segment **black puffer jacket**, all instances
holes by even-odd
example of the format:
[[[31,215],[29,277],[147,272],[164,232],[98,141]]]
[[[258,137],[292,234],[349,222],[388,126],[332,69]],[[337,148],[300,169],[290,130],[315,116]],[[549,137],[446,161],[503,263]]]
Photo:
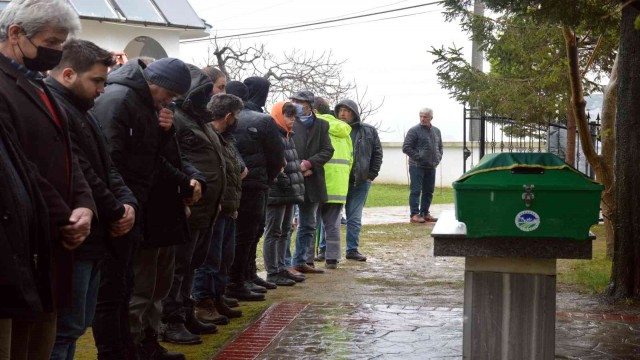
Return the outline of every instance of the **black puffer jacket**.
[[[145,66],[142,62],[129,61],[125,65],[109,74],[105,92],[97,99],[92,113],[101,125],[109,142],[111,157],[128,187],[132,190],[139,203],[140,207],[144,209],[148,198],[149,192],[161,163],[160,156],[161,149],[167,141],[174,136],[171,132],[163,131],[158,125],[158,113],[155,108],[148,84],[142,71]]]
[[[226,132],[222,134],[223,140],[224,156],[226,171],[226,189],[222,197],[220,215],[225,216],[233,216],[239,207],[242,189],[242,183],[240,177],[241,173],[244,171],[245,167],[241,157],[235,146],[235,140],[230,132]]]
[[[92,221],[90,233],[81,246],[74,250],[74,258],[81,260],[99,260],[103,258],[107,249],[114,245],[109,241],[108,228],[112,222],[119,220],[124,214],[124,204],[128,204],[137,209],[137,202],[132,192],[127,186],[112,162],[107,149],[106,141],[95,119],[87,112],[93,104],[80,99],[53,78],[49,77],[45,81],[58,101],[58,103],[67,116],[70,133],[72,140],[73,152],[77,157],[85,178],[92,191],[92,195],[97,206],[98,214]]]
[[[236,146],[245,164],[249,171],[248,175],[242,181],[242,188],[254,188],[267,189],[270,182],[273,181],[284,165],[284,151],[277,126],[271,116],[253,111],[245,109],[240,112],[237,127],[233,133],[233,135],[236,140]]]
[[[35,168],[26,158],[15,142],[8,135],[8,130],[0,120],[0,290],[2,294],[0,298],[0,319],[22,317],[28,314],[53,311],[51,268],[51,243],[47,207],[38,187]]]
[[[353,146],[354,162],[351,171],[349,180],[351,184],[358,185],[363,183],[369,180],[373,180],[377,177],[381,167],[383,156],[383,151],[377,130],[372,126],[361,122],[359,111],[356,103],[351,100],[343,100],[335,106],[335,113],[338,114],[340,107],[347,107],[356,115],[356,119],[349,125],[353,128],[350,134]]]
[[[199,202],[191,206],[191,214],[189,221],[190,229],[210,229],[216,216],[217,216],[221,198],[226,186],[226,176],[225,163],[223,155],[224,149],[221,143],[222,139],[212,128],[209,123],[211,118],[210,112],[206,111],[206,106],[211,97],[213,85],[209,77],[197,67],[192,65],[188,65],[192,78],[191,87],[187,94],[176,101],[178,106],[174,115],[174,124],[182,151],[193,165],[197,168],[206,180],[207,190],[203,195]]]
[[[287,139],[287,134],[285,130],[279,127],[282,143],[284,148],[286,164],[283,172],[279,173],[276,179],[271,183],[268,194],[267,205],[296,204],[300,204],[304,202],[305,188],[305,180],[300,169],[300,161],[292,137],[296,135],[292,131]]]

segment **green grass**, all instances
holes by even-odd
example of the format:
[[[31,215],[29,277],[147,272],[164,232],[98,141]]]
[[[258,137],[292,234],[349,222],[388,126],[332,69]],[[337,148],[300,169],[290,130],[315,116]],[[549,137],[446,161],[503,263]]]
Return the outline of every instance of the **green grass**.
[[[558,283],[577,286],[578,290],[584,293],[593,294],[601,294],[609,287],[612,261],[606,258],[606,248],[605,233],[603,225],[594,225],[591,230],[597,237],[593,244],[593,258],[590,260],[558,260]]]
[[[409,186],[396,184],[373,183],[370,190],[365,207],[401,206],[406,205],[408,206],[409,190]],[[436,188],[433,197],[432,204],[438,204],[453,203],[453,188]]]

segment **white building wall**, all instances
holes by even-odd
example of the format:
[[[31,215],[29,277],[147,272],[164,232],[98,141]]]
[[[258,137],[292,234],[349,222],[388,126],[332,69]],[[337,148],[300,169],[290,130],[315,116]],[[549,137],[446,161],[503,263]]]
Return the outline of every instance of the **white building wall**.
[[[179,44],[181,30],[137,26],[122,24],[103,23],[91,20],[81,20],[82,26],[82,30],[78,37],[82,39],[91,41],[104,48],[110,51],[123,51],[128,44],[135,38],[139,36],[147,36],[152,38],[159,42],[167,53],[169,57],[180,57]]]
[[[394,142],[383,142],[383,160],[382,167],[376,182],[402,184],[409,184],[408,165],[408,157],[402,151],[402,143]],[[444,152],[442,161],[436,171],[436,187],[452,187],[451,183],[463,174],[463,144],[460,142],[443,142]],[[479,150],[476,145],[472,147],[469,143],[468,147],[471,151],[473,147],[473,155],[467,161],[467,170],[471,168],[470,164],[477,164],[479,157]]]

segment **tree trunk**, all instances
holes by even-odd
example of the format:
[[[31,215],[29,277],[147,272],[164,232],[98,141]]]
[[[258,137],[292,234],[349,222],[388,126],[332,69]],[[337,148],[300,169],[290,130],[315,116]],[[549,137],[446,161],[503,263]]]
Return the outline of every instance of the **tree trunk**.
[[[604,219],[604,224],[606,235],[606,257],[612,260],[614,251],[615,225],[615,211],[616,207],[615,198],[615,176],[613,172],[615,157],[616,146],[615,135],[615,126],[618,84],[618,55],[617,55],[612,69],[609,83],[604,90],[603,95],[603,107],[602,107],[600,135],[602,145],[601,152],[601,156],[603,163],[607,166],[606,170],[610,175],[604,179],[611,179],[610,183],[602,180],[605,187],[602,197],[601,204],[601,208]]]
[[[572,101],[570,100],[567,106],[567,132],[566,145],[565,162],[575,167],[576,153],[576,118],[574,114]]]
[[[616,183],[615,194],[617,206],[616,215],[614,254],[609,295],[617,300],[628,298],[639,298],[640,292],[640,220],[640,165],[640,104],[637,100],[640,96],[640,32],[634,29],[634,22],[640,11],[631,6],[625,6],[622,11],[621,31],[618,70],[618,93],[616,123],[616,142],[618,150],[615,155],[616,165]]]

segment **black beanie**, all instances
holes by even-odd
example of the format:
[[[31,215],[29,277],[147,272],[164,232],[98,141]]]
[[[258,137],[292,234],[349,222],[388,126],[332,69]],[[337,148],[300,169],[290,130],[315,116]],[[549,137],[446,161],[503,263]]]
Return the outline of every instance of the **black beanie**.
[[[176,58],[162,58],[151,63],[144,69],[144,73],[147,80],[156,85],[180,95],[184,94],[190,89],[191,81],[191,77],[190,72],[184,62]]]
[[[227,94],[231,94],[237,96],[245,102],[248,100],[248,88],[243,82],[237,81],[231,81],[226,84],[226,92]]]

